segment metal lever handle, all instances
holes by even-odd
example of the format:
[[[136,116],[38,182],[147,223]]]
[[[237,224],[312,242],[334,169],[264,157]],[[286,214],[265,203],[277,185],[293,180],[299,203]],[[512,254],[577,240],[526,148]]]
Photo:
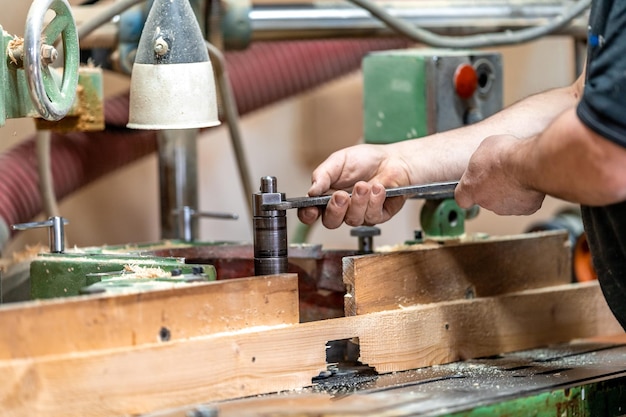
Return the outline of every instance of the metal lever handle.
[[[458,181],[444,182],[419,185],[415,185],[386,189],[386,197],[407,196],[414,198],[430,200],[435,199],[443,199],[454,198],[454,191]],[[326,206],[330,200],[331,196],[327,195],[312,197],[305,197],[289,198],[284,200],[276,198],[280,195],[276,193],[269,193],[265,194],[261,194],[262,201],[260,209],[269,211],[274,210],[284,210],[315,206]]]
[[[45,227],[49,228],[49,245],[51,253],[64,253],[65,241],[64,225],[70,224],[68,220],[59,216],[54,216],[45,221],[24,223],[12,225],[12,230],[26,230]]]
[[[186,242],[193,242],[192,222],[192,218],[197,217],[218,218],[222,219],[237,220],[239,216],[237,214],[218,212],[199,212],[188,206],[183,206],[182,209],[173,211],[179,216],[179,227],[182,232],[182,239]]]

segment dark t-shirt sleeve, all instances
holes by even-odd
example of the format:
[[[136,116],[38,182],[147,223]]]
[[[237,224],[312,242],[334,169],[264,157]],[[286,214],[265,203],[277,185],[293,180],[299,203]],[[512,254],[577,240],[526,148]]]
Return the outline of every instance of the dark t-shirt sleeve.
[[[583,95],[577,109],[577,113],[580,120],[597,133],[622,146],[626,147],[626,1],[612,2],[606,22],[593,22],[593,13],[591,17],[591,26],[589,38],[589,52],[590,56],[587,67],[587,77]]]

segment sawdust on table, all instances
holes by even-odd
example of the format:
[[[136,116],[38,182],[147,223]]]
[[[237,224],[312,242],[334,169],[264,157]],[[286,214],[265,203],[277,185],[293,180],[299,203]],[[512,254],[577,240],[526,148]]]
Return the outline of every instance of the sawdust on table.
[[[132,273],[132,278],[144,278],[149,279],[160,278],[171,277],[171,273],[157,267],[141,267],[143,266],[129,264],[124,266],[124,273]],[[130,278],[129,276],[126,277]]]

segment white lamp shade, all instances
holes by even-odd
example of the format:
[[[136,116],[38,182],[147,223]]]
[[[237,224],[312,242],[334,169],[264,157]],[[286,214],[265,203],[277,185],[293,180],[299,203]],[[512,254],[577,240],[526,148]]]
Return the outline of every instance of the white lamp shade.
[[[129,120],[127,127],[137,129],[175,129],[198,128],[214,126],[219,124],[215,83],[214,76],[205,41],[196,18],[188,0],[155,0],[151,8],[142,31],[131,76]]]

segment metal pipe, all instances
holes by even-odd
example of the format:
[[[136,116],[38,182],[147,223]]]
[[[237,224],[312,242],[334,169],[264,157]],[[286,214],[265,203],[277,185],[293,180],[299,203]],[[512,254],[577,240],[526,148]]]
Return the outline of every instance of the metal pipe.
[[[418,5],[385,9],[393,16],[402,19],[408,23],[439,34],[456,35],[466,35],[518,29],[545,24],[547,20],[557,17],[573,2],[556,1],[539,4],[524,4],[508,1],[487,2],[480,4],[473,2],[456,1],[453,6],[449,0],[424,3]],[[252,40],[272,40],[283,39],[358,36],[389,36],[394,34],[385,24],[363,9],[351,6],[339,7],[296,7],[254,8],[250,13],[252,32]],[[567,34],[585,37],[586,19],[575,20],[572,26],[559,30],[557,34]]]
[[[239,121],[239,114],[235,97],[229,77],[226,60],[221,51],[210,43],[206,43],[214,70],[217,90],[221,101],[223,116],[227,123],[227,127],[230,134],[230,138],[237,164],[240,180],[243,190],[248,202],[247,206],[250,217],[253,215],[252,201],[248,199],[253,193],[253,189],[250,178],[250,172],[245,153]]]
[[[179,129],[177,130],[163,130],[157,132],[157,140],[159,171],[160,201],[161,235],[163,239],[181,239],[186,230],[181,229],[183,222],[179,221],[178,217],[183,215],[183,207],[194,209],[198,208],[197,159],[197,141],[198,129]],[[189,229],[186,233],[198,237],[198,223],[196,218],[192,217],[189,223]]]
[[[544,24],[550,19],[558,16],[575,2],[570,0],[525,4],[509,0],[498,0],[479,4],[465,0],[438,0],[426,2],[407,2],[406,6],[388,8],[389,13],[414,25],[441,35],[455,35],[459,36],[519,29]],[[308,5],[254,6],[250,11],[249,16],[252,33],[252,41],[269,40],[317,39],[348,37],[376,37],[396,35],[380,21],[363,9],[350,5],[319,6],[312,4]],[[106,27],[116,24],[112,22],[98,29],[91,35],[81,40],[81,47],[89,49],[91,42],[98,42],[98,47],[103,47],[105,37],[109,37],[107,44],[112,48],[116,46],[116,39],[110,34],[118,32]],[[575,20],[567,27],[557,31],[554,35],[566,35],[584,39],[586,35],[587,20],[583,17]],[[72,10],[92,7],[94,6],[76,6]],[[80,16],[86,14],[81,11],[75,15]]]

